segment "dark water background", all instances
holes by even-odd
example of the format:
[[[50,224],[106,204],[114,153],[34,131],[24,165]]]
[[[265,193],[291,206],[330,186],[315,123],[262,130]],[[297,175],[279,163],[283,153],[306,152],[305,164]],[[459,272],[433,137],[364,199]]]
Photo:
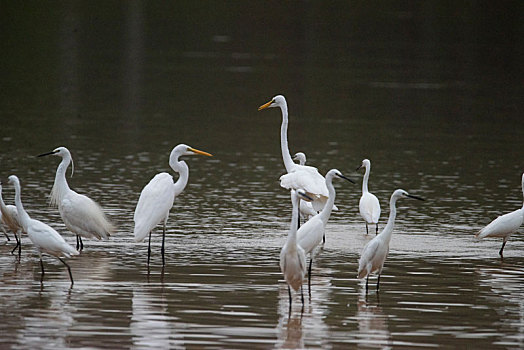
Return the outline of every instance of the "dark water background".
[[[523,2],[517,1],[456,3],[451,1],[343,2],[297,1],[184,1],[178,2],[112,1],[30,2],[0,2],[1,51],[0,56],[0,178],[16,173],[22,181],[22,198],[30,215],[53,226],[72,244],[75,237],[64,227],[57,210],[47,204],[58,159],[34,157],[62,145],[70,148],[76,166],[69,185],[99,202],[119,228],[110,241],[86,241],[84,253],[70,261],[76,284],[70,289],[66,270],[55,258],[43,258],[48,270],[42,285],[38,260],[26,236],[20,263],[10,253],[12,241],[0,246],[0,348],[329,348],[370,347],[374,348],[445,347],[522,348],[524,344],[524,238],[517,232],[506,245],[504,262],[498,258],[501,239],[474,240],[474,233],[498,215],[522,207],[523,137]],[[260,112],[256,108],[278,93],[287,97],[290,113],[289,140],[291,153],[301,151],[324,173],[333,167],[360,181],[361,175],[353,172],[364,157],[372,160],[370,188],[379,198],[383,209],[381,228],[386,222],[389,195],[398,187],[427,198],[427,202],[402,201],[379,295],[373,291],[366,297],[356,273],[359,253],[369,238],[358,214],[359,186],[336,182],[338,212],[333,213],[327,228],[327,241],[313,267],[312,293],[302,314],[298,297],[289,316],[287,290],[278,266],[279,251],[285,240],[290,222],[289,194],[276,181],[283,172],[279,140],[281,116],[277,109]],[[189,157],[190,183],[175,203],[168,224],[166,268],[160,269],[160,230],[153,234],[154,255],[149,275],[145,264],[147,245],[132,243],[133,213],[141,188],[159,171],[170,171],[167,163],[170,150],[180,142],[215,154],[213,158]],[[13,188],[4,184],[4,199],[13,203]]]

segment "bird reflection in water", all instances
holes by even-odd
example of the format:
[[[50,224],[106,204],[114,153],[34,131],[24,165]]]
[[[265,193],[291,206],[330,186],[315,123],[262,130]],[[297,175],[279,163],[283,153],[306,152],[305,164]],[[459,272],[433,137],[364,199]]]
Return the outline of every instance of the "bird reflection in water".
[[[373,298],[367,296],[363,288],[357,304],[357,312],[356,317],[358,324],[358,337],[360,345],[364,345],[368,347],[380,347],[380,348],[392,346],[391,337],[388,324],[388,315],[385,315],[380,305],[379,294],[376,294],[376,300],[372,300]]]

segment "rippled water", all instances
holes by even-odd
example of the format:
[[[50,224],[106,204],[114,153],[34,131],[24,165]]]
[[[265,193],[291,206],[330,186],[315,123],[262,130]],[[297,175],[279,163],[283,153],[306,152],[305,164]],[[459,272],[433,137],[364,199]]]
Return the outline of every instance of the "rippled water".
[[[24,236],[21,262],[9,253],[14,244],[0,239],[0,348],[355,348],[524,348],[524,238],[517,232],[507,243],[503,262],[498,255],[501,239],[474,240],[474,234],[496,216],[522,207],[523,139],[521,65],[517,56],[524,36],[514,35],[511,43],[504,33],[518,31],[511,20],[493,19],[501,35],[485,26],[494,9],[456,7],[454,16],[440,6],[388,5],[380,11],[350,2],[334,3],[331,9],[318,2],[272,4],[272,16],[250,18],[267,12],[266,2],[223,3],[213,8],[131,1],[125,5],[94,8],[89,2],[57,3],[34,13],[13,2],[2,14],[12,50],[2,56],[5,87],[0,95],[0,178],[16,173],[22,182],[22,199],[30,215],[55,227],[71,244],[76,240],[47,202],[59,158],[34,156],[64,144],[72,151],[76,172],[68,180],[72,188],[98,201],[119,229],[109,241],[85,240],[82,255],[68,260],[76,282],[71,289],[66,269],[58,260],[45,255],[46,277],[40,284],[40,265],[28,238]],[[337,207],[327,226],[326,242],[314,260],[311,293],[305,285],[305,307],[294,293],[292,312],[288,314],[288,293],[278,265],[279,253],[286,238],[290,220],[289,194],[277,184],[283,170],[279,141],[281,115],[277,108],[258,112],[257,107],[279,92],[287,95],[290,112],[289,141],[292,153],[301,151],[324,173],[334,167],[360,183],[362,175],[353,171],[365,157],[373,162],[369,189],[379,197],[383,210],[380,227],[386,224],[389,195],[399,187],[426,198],[426,202],[400,200],[397,221],[378,294],[372,276],[369,295],[356,275],[359,253],[369,239],[358,213],[360,186],[337,181]],[[165,269],[160,264],[161,227],[153,233],[153,258],[147,269],[147,242],[132,242],[133,214],[141,189],[158,171],[170,171],[167,163],[170,150],[180,142],[213,153],[215,157],[185,157],[190,169],[189,184],[172,209],[167,228]],[[4,200],[13,203],[13,187],[4,183]],[[516,3],[508,2],[507,13],[518,13]],[[24,12],[26,17],[7,16]]]

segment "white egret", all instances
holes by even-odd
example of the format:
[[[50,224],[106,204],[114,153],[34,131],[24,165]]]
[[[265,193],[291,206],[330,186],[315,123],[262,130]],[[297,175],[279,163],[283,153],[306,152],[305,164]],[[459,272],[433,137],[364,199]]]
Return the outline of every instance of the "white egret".
[[[76,249],[83,250],[83,246],[82,237],[89,238],[108,239],[115,229],[112,223],[108,220],[101,207],[94,201],[85,195],[79,194],[70,188],[66,179],[66,171],[68,167],[72,162],[72,158],[69,150],[65,147],[59,147],[48,153],[40,154],[38,157],[53,155],[63,158],[57,168],[54,184],[50,196],[50,204],[58,206],[59,212],[67,228],[72,232],[76,234],[77,240],[77,244]]]
[[[169,216],[169,212],[173,205],[175,199],[184,189],[188,181],[189,169],[186,163],[178,160],[180,156],[191,155],[199,155],[212,156],[211,154],[193,148],[184,144],[180,144],[172,149],[169,160],[169,164],[172,169],[180,175],[175,184],[171,175],[165,172],[160,173],[154,176],[152,180],[144,187],[140,195],[134,214],[134,238],[135,242],[141,242],[149,233],[148,258],[147,263],[149,267],[151,251],[151,232],[158,223],[163,222],[163,230],[161,254],[162,254],[162,266],[165,265],[164,253],[166,224]]]
[[[306,155],[302,152],[298,152],[293,156],[293,159],[294,161],[298,161],[299,165],[305,165],[306,163]]]
[[[297,244],[298,209],[301,196],[302,197],[311,200],[311,198],[307,196],[303,190],[291,190],[292,213],[291,226],[288,235],[287,240],[280,253],[280,264],[281,270],[288,285],[289,301],[289,305],[290,311],[292,302],[291,289],[292,288],[296,291],[302,288],[302,283],[306,270],[305,254],[303,248]],[[302,304],[304,303],[303,292],[302,294]]]
[[[6,205],[3,199],[2,192],[2,184],[0,181],[0,222],[2,225],[2,229],[9,241],[9,239],[4,226],[6,226],[14,235],[16,242],[16,246],[12,249],[11,254],[18,248],[18,253],[19,259],[21,254],[21,239],[22,227],[18,219],[18,215],[17,211],[16,206],[12,205]]]
[[[390,212],[388,221],[381,233],[377,235],[364,246],[359,262],[358,277],[360,279],[366,277],[366,292],[368,289],[369,274],[378,271],[377,292],[379,288],[380,275],[389,251],[389,246],[395,222],[396,214],[396,201],[403,197],[407,197],[419,200],[425,200],[421,198],[413,195],[401,189],[397,189],[392,193],[390,200]]]
[[[287,138],[288,120],[288,110],[285,98],[281,95],[277,95],[270,101],[258,108],[259,111],[271,107],[280,107],[282,113],[281,136],[281,150],[283,159],[287,174],[279,179],[281,186],[287,189],[304,189],[308,195],[314,199],[312,203],[313,207],[316,212],[322,210],[328,198],[328,190],[326,186],[324,177],[318,172],[317,168],[294,163],[289,151]]]
[[[376,196],[368,191],[368,183],[371,165],[370,161],[368,159],[364,159],[361,165],[356,169],[357,171],[364,167],[365,168],[365,172],[362,184],[362,195],[359,202],[359,208],[360,214],[366,223],[366,234],[368,234],[368,224],[376,224],[376,234],[378,234],[378,223],[381,211],[380,205],[378,200]]]
[[[499,237],[503,238],[503,243],[501,248],[499,254],[503,259],[503,251],[508,239],[509,239],[510,235],[517,231],[523,223],[524,219],[524,201],[522,208],[498,217],[485,227],[479,231],[475,236],[480,239],[487,237]],[[524,195],[524,173],[522,176],[522,185],[523,197]]]
[[[300,216],[307,221],[308,220],[312,217],[318,213],[319,212],[315,211],[310,201],[302,200],[300,202]],[[306,155],[302,152],[297,152],[293,157],[293,161],[298,161],[300,165],[305,165],[306,161]]]
[[[325,182],[329,192],[328,200],[325,205],[323,210],[313,217],[300,227],[297,233],[298,243],[304,250],[306,254],[310,254],[310,261],[308,271],[308,285],[310,288],[311,270],[314,250],[321,242],[324,236],[326,226],[332,212],[336,194],[332,181],[335,176],[339,177],[351,182],[353,182],[336,169],[331,169],[326,175]]]
[[[23,228],[23,231],[27,233],[29,238],[36,248],[40,258],[41,272],[41,283],[45,273],[42,258],[42,253],[46,253],[54,256],[57,258],[67,267],[72,286],[74,283],[70,266],[60,257],[65,257],[69,258],[74,255],[78,255],[80,253],[66,242],[60,234],[48,225],[36,219],[31,219],[27,212],[24,209],[21,199],[21,192],[20,183],[18,177],[12,174],[9,178],[9,182],[15,186],[15,202],[19,220]]]

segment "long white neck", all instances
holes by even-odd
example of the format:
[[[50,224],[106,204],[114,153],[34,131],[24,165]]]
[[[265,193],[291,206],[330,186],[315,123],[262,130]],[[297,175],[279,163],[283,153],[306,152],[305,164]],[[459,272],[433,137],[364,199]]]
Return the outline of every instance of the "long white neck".
[[[21,224],[25,232],[27,232],[27,228],[30,220],[30,217],[24,208],[21,199],[21,191],[20,184],[17,182],[14,183],[15,189],[15,205],[17,209],[19,223]]]
[[[365,172],[362,184],[362,190],[363,194],[368,192],[368,183],[370,172],[370,165],[366,165],[365,168]]]
[[[299,216],[299,208],[300,198],[298,198],[298,195],[293,195],[292,198],[292,217],[290,229],[287,240],[287,245],[289,248],[287,249],[296,249],[297,243],[297,232]]]
[[[334,204],[336,193],[333,185],[332,182],[333,177],[331,176],[327,176],[326,179],[326,185],[328,189],[328,194],[329,196],[323,209],[319,215],[325,226],[331,214]]]
[[[179,178],[177,180],[174,185],[175,189],[175,196],[177,196],[183,191],[186,186],[188,182],[189,169],[187,165],[184,161],[178,161],[178,156],[171,158],[169,164],[173,170],[179,174]]]
[[[50,204],[60,206],[63,198],[68,191],[70,191],[66,178],[66,172],[68,167],[72,160],[71,155],[64,155],[60,163],[57,168],[54,184],[51,193],[50,200]]]
[[[280,106],[282,113],[281,136],[281,147],[282,155],[285,167],[288,174],[293,169],[294,163],[290,154],[287,137],[288,121],[288,115],[287,104],[285,104]]]
[[[393,196],[392,196],[390,200],[390,210],[389,217],[387,223],[381,234],[379,235],[389,242],[391,238],[395,223],[396,215],[396,202],[398,198],[399,197]]]

